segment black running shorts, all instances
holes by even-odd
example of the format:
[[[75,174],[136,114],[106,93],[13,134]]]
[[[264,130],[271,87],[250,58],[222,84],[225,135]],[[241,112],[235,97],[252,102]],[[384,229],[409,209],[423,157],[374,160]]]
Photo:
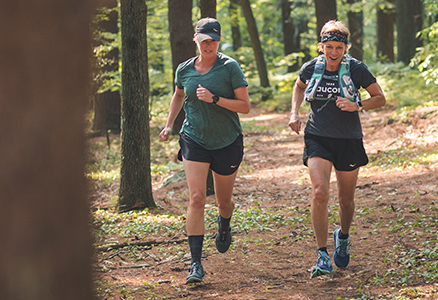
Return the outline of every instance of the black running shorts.
[[[336,170],[341,171],[352,171],[368,163],[368,158],[364,148],[362,139],[345,139],[322,137],[309,134],[305,134],[304,140],[305,144],[303,156],[303,162],[307,167],[307,159],[313,157],[319,157],[332,162]]]
[[[243,152],[244,148],[243,143],[243,136],[240,134],[232,144],[223,148],[215,150],[208,150],[203,147],[191,139],[183,133],[181,132],[179,142],[181,149],[178,154],[178,158],[181,162],[183,156],[185,160],[209,163],[212,170],[220,175],[230,175],[237,171],[243,157]]]

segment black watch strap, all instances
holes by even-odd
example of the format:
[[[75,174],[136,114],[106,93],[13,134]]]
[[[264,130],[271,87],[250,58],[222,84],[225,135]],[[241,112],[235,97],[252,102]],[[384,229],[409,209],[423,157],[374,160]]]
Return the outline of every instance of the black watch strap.
[[[213,98],[213,102],[211,103],[216,104],[218,102],[220,97],[217,95],[213,95],[212,100]]]
[[[219,100],[219,96],[217,95],[213,95],[212,99],[213,97],[213,104],[216,104]]]

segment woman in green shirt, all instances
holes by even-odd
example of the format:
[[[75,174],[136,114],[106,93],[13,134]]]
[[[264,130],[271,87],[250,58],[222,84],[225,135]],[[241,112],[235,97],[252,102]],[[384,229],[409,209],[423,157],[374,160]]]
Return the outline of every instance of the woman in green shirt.
[[[192,263],[186,283],[201,282],[205,276],[201,262],[202,247],[205,227],[204,220],[204,209],[206,201],[206,182],[209,169],[212,169],[215,187],[216,201],[219,209],[218,224],[218,233],[216,237],[216,246],[219,252],[223,253],[227,251],[231,243],[231,236],[230,221],[235,205],[232,199],[232,193],[237,172],[243,156],[243,139],[238,113],[249,113],[250,105],[247,89],[247,82],[239,65],[235,60],[223,54],[218,52],[221,37],[219,21],[212,18],[203,18],[197,22],[194,39],[200,55],[180,64],[177,69],[175,79],[175,91],[171,101],[168,118],[165,128],[161,131],[160,136],[162,140],[167,141],[173,124],[180,110],[184,108],[186,116],[180,134],[181,155],[187,179],[190,197],[186,221],[186,227],[192,259]]]

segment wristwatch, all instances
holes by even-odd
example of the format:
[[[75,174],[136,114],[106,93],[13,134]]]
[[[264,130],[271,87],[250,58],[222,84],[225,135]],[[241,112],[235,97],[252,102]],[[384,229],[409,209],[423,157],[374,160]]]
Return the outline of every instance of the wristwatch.
[[[219,102],[220,97],[217,95],[213,95],[212,100],[213,98],[213,102],[211,103],[216,104],[217,104],[218,100]]]
[[[356,102],[358,106],[358,111],[362,111],[363,105],[361,101],[360,100]]]

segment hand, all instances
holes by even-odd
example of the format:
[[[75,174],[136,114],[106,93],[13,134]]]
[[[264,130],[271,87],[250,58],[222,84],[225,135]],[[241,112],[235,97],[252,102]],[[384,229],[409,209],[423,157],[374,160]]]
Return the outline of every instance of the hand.
[[[338,97],[336,101],[336,103],[337,107],[344,111],[352,112],[360,110],[359,109],[358,104],[355,102],[350,101],[349,99],[345,98]]]
[[[162,140],[163,141],[167,141],[169,138],[172,128],[170,127],[165,127],[160,133],[159,135]]]
[[[212,100],[213,95],[210,91],[203,87],[199,84],[196,92],[198,99],[205,102],[209,103],[213,103],[213,98]]]
[[[300,134],[301,126],[301,122],[298,114],[292,114],[291,116],[288,124],[291,129],[298,134]]]

